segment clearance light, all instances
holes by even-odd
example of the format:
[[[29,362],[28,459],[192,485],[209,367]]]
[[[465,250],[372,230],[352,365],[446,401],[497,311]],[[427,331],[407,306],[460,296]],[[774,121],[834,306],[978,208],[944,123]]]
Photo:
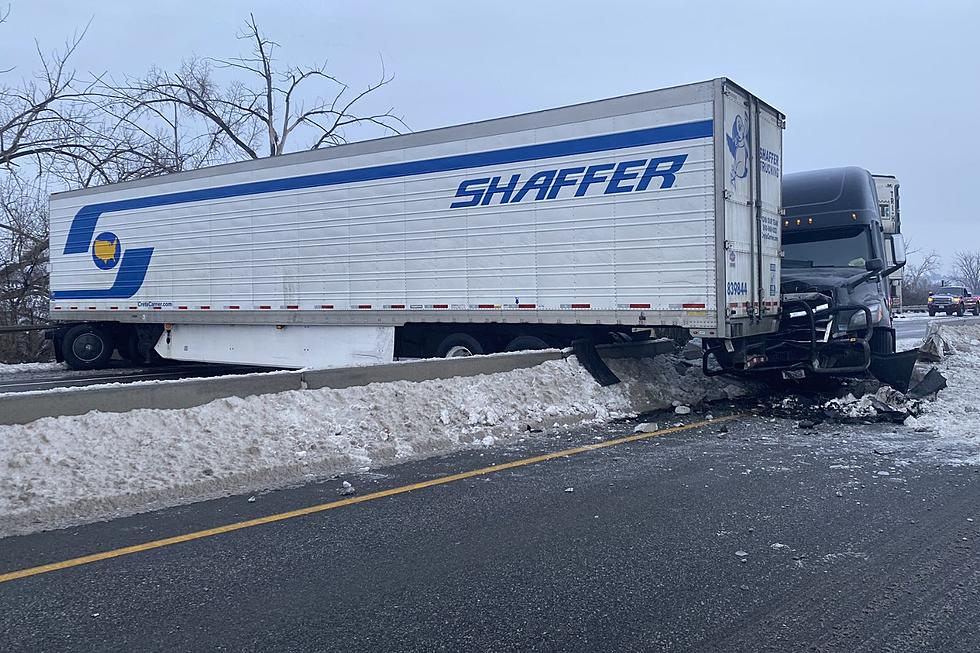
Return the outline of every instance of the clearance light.
[[[802,223],[801,219],[796,219],[796,226],[800,226]]]
[[[808,224],[812,225],[814,222],[812,217],[810,218],[808,218]]]
[[[789,220],[784,220],[784,226],[789,226],[790,222]]]
[[[851,216],[853,218],[851,219],[856,221],[857,219],[857,215],[856,213],[852,213]]]

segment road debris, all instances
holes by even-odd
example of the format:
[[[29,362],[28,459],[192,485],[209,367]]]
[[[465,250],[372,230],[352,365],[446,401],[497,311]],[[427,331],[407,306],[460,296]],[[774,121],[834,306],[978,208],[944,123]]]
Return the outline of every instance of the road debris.
[[[356,490],[349,481],[343,481],[342,487],[338,489],[338,494],[345,496],[356,494]]]

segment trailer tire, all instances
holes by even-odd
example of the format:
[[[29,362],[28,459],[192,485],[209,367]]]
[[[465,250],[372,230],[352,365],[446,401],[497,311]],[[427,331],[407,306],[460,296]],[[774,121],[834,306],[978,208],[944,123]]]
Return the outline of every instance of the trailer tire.
[[[100,369],[105,367],[112,355],[115,348],[112,336],[111,330],[92,324],[81,324],[70,328],[66,333],[63,339],[62,351],[65,361],[71,369],[82,370]]]
[[[473,337],[465,333],[453,333],[446,336],[440,343],[436,349],[436,357],[443,358],[464,357],[483,354],[484,352],[482,345]]]
[[[509,342],[505,349],[506,351],[510,352],[547,349],[549,344],[539,337],[527,335],[519,335]]]

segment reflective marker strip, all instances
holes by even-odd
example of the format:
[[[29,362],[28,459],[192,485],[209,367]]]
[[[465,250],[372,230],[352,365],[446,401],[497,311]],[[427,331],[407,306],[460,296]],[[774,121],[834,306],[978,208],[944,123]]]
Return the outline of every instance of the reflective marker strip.
[[[320,305],[320,309],[333,309],[334,307],[334,305],[330,304],[322,304],[324,305]]]
[[[521,309],[532,309],[536,308],[536,304],[518,304],[518,308]]]
[[[585,304],[571,304],[571,308],[574,309],[587,309],[591,307],[591,305],[587,303],[583,303]]]
[[[633,303],[629,304],[629,309],[649,309],[651,308],[651,304],[645,303],[647,304],[639,303]]]
[[[703,309],[707,306],[703,303],[686,303],[682,304],[682,308],[687,309]]]

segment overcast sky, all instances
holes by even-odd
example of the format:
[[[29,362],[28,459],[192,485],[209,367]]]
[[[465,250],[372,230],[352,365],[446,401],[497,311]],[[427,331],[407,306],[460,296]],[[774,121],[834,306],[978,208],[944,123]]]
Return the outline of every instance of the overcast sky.
[[[973,126],[980,113],[980,3],[971,1],[897,2],[844,1],[715,3],[696,1],[507,1],[246,1],[13,0],[11,15],[0,36],[0,69],[16,65],[15,75],[29,73],[35,63],[33,38],[49,50],[92,20],[75,62],[79,71],[139,75],[152,65],[173,69],[189,53],[227,58],[244,50],[234,36],[251,9],[264,31],[282,45],[281,60],[299,65],[329,60],[331,69],[357,87],[378,77],[380,55],[397,79],[376,98],[378,105],[392,103],[413,129],[426,129],[725,76],[730,77],[788,115],[783,151],[785,172],[850,164],[899,177],[902,184],[903,230],[918,248],[942,250],[980,247],[977,206],[977,156],[980,140]]]

